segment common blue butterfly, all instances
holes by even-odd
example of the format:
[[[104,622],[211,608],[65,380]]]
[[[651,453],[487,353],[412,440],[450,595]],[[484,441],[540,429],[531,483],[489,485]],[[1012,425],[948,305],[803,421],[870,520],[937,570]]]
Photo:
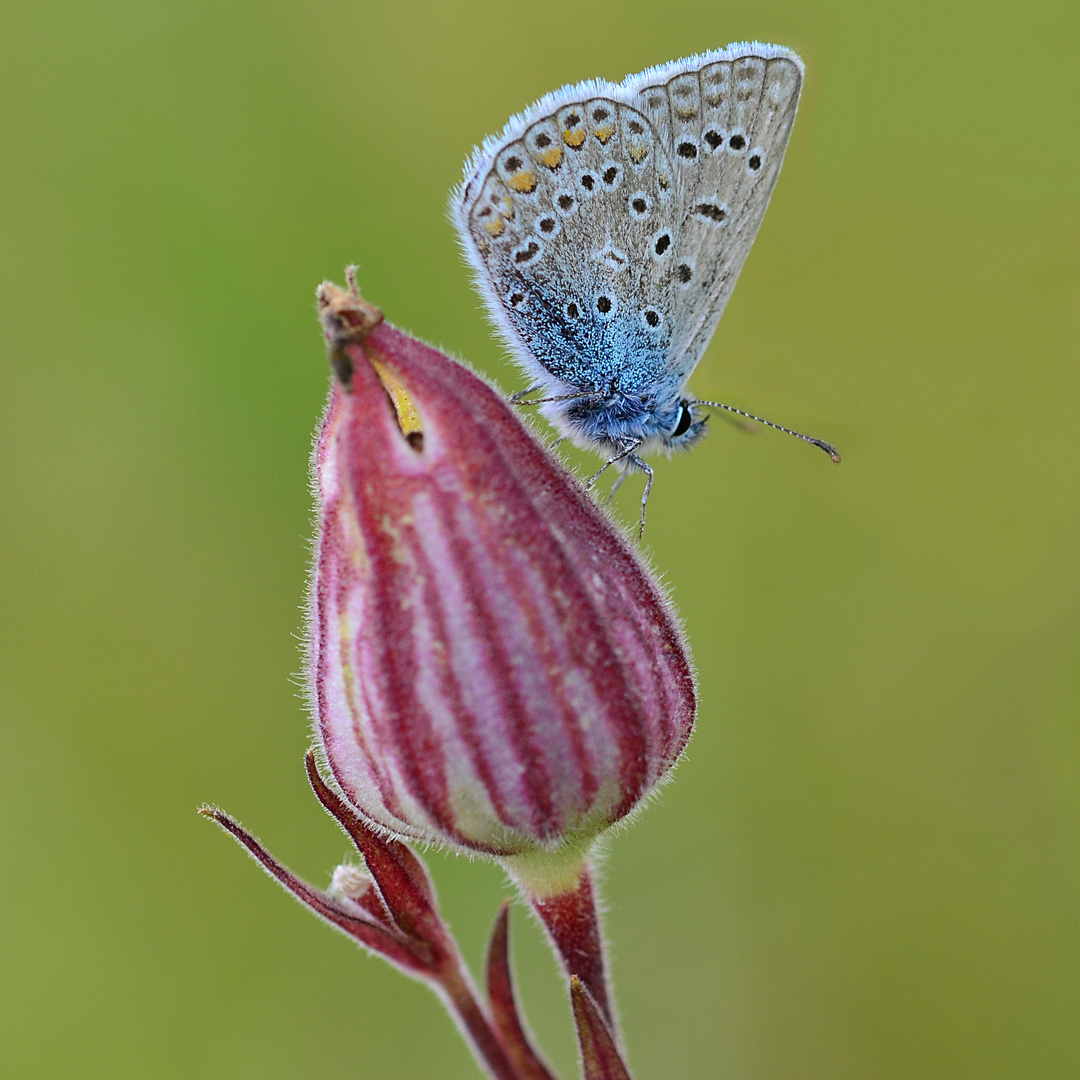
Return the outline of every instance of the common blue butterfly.
[[[641,524],[653,474],[642,454],[687,448],[704,435],[706,418],[694,410],[703,404],[737,413],[816,444],[838,463],[840,454],[829,444],[721,403],[700,401],[688,394],[686,384],[715,331],[762,220],[778,176],[798,106],[804,71],[802,60],[787,48],[756,43],[741,43],[648,69],[617,84],[595,79],[561,88],[510,119],[502,134],[486,139],[467,162],[464,181],[453,193],[450,210],[486,305],[525,373],[543,414],[565,436],[608,457],[605,464],[646,473]]]

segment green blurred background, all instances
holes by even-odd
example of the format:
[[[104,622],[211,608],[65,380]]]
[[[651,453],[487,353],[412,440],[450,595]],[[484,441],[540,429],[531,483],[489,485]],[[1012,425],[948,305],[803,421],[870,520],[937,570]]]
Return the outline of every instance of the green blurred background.
[[[741,38],[781,42],[803,53],[809,78],[784,173],[744,277],[693,386],[838,443],[843,466],[772,432],[748,437],[721,423],[694,453],[659,465],[646,542],[686,620],[701,676],[700,726],[674,784],[610,849],[606,891],[618,994],[636,1076],[648,1078],[1074,1078],[1080,1074],[1080,441],[1077,437],[1079,245],[1077,4],[818,1],[540,4],[124,2],[6,4],[0,22],[0,486],[0,1071],[6,1077],[476,1077],[478,1073],[433,997],[309,917],[194,810],[209,799],[235,813],[295,868],[321,884],[347,847],[309,793],[300,768],[309,728],[294,684],[310,525],[306,454],[328,381],[313,305],[314,284],[358,260],[363,289],[394,321],[519,388],[473,294],[443,208],[469,147],[530,101],[566,81],[625,73]],[[569,1077],[575,1054],[563,991],[533,925],[518,911],[516,943],[526,1007],[544,1045]],[[474,965],[504,887],[494,867],[436,856],[440,895]],[[639,487],[628,484],[620,510],[632,519]]]

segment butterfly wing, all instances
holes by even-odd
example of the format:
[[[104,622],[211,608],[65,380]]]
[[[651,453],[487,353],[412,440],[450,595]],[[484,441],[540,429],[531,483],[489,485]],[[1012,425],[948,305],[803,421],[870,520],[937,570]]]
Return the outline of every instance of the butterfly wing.
[[[688,376],[709,343],[760,226],[780,170],[797,109],[803,74],[802,60],[786,49],[753,43],[676,62],[626,81],[636,105],[646,114],[673,161],[681,211],[679,244],[674,256],[669,301],[673,331],[669,361],[682,380]]]
[[[645,116],[620,99],[620,87],[592,81],[563,89],[511,121],[504,134],[484,145],[474,159],[468,180],[455,195],[452,212],[490,311],[524,363],[539,365],[530,375],[550,376],[569,387],[588,391],[649,386],[665,371],[671,336],[670,322],[663,317],[658,285],[661,268],[655,254],[656,212],[663,206],[665,217],[675,220],[674,169]]]
[[[502,134],[485,142],[468,164],[465,181],[452,197],[452,214],[487,306],[531,378],[589,392],[627,391],[665,399],[677,393],[709,342],[755,236],[777,177],[795,115],[802,78],[802,62],[786,49],[756,44],[737,46],[651,69],[618,85],[596,80],[562,88],[511,120]]]

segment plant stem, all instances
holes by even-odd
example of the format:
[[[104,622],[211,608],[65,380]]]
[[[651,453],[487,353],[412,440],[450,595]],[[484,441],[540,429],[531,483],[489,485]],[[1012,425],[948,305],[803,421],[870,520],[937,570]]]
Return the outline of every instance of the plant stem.
[[[599,912],[589,866],[585,861],[575,884],[570,888],[552,895],[530,895],[530,900],[554,947],[568,976],[576,976],[589,991],[616,1042],[619,1036],[605,962]]]
[[[481,1004],[460,956],[456,956],[443,966],[439,974],[437,986],[449,1011],[453,1015],[479,1063],[494,1080],[522,1080],[504,1051],[485,1010]]]

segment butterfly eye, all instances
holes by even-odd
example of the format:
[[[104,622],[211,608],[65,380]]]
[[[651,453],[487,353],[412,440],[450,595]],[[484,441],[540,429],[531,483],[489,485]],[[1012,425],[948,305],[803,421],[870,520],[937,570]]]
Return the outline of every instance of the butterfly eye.
[[[671,436],[673,438],[679,438],[684,435],[689,430],[693,423],[693,414],[692,409],[688,402],[682,401],[680,404],[680,411],[678,420],[675,428]]]

